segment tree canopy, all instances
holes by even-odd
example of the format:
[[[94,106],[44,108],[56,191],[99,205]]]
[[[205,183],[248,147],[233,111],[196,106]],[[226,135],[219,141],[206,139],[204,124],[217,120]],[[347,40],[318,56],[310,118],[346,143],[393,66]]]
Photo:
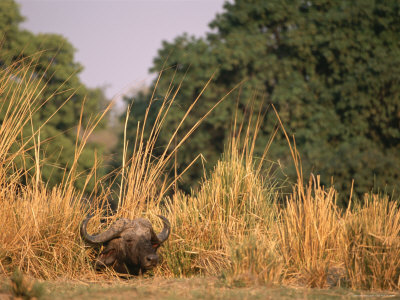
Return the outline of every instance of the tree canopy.
[[[65,172],[64,167],[68,171],[71,165],[74,155],[77,132],[76,128],[79,122],[82,104],[86,105],[83,111],[82,125],[86,126],[91,118],[101,110],[105,97],[101,89],[89,89],[81,82],[78,76],[82,70],[82,66],[74,60],[75,49],[63,36],[55,34],[35,34],[20,28],[20,24],[24,19],[20,14],[18,5],[12,0],[0,1],[0,68],[4,69],[12,64],[33,61],[33,67],[34,77],[38,79],[44,88],[40,95],[42,106],[40,110],[33,116],[35,129],[47,122],[41,131],[41,140],[45,141],[41,147],[45,155],[46,159],[42,172],[43,179],[51,185],[61,182]],[[79,164],[80,171],[87,170],[93,166],[95,145],[88,145],[82,154]],[[27,128],[24,134],[27,138],[32,132],[32,128]],[[78,179],[77,184],[79,188],[83,187],[85,181]]]
[[[238,99],[239,114],[243,112],[249,100],[253,99],[256,109],[265,109],[269,103],[274,103],[289,134],[294,134],[305,171],[321,174],[323,183],[330,185],[332,176],[335,187],[348,194],[353,178],[355,190],[358,194],[372,191],[376,186],[391,192],[398,186],[400,172],[400,3],[396,1],[296,0],[287,1],[271,0],[236,0],[225,3],[223,12],[210,23],[210,31],[205,38],[196,38],[183,34],[171,42],[164,42],[154,61],[152,71],[159,71],[164,68],[164,76],[158,84],[157,91],[160,98],[169,87],[171,76],[176,72],[174,79],[175,87],[184,78],[184,82],[169,115],[163,136],[168,139],[168,128],[172,128],[197,96],[215,71],[213,82],[207,89],[185,126],[188,128],[234,86],[245,80],[241,87],[231,94],[207,119],[182,150],[179,159],[182,166],[197,153],[202,153],[211,165],[218,159],[226,143]],[[282,136],[278,136],[270,151],[270,158],[281,161],[284,166],[290,167],[289,151]],[[270,110],[261,129],[259,152],[274,130],[276,118]],[[203,171],[195,168],[191,174],[194,183]],[[264,105],[260,105],[262,98],[266,100]],[[175,68],[165,68],[165,63]],[[129,133],[132,139],[135,131]]]

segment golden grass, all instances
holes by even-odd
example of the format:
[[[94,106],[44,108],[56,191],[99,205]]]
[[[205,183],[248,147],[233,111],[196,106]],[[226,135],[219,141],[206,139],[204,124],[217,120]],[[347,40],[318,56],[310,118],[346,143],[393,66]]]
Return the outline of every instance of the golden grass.
[[[346,267],[347,274],[351,287],[357,289],[365,289],[394,290],[399,289],[400,285],[400,213],[398,203],[389,201],[388,196],[369,195],[365,195],[364,203],[355,205],[354,209],[346,215],[343,233],[343,245],[340,250],[342,256]]]
[[[287,200],[286,207],[282,209],[280,219],[277,225],[278,241],[279,249],[285,263],[285,277],[289,280],[293,278],[295,281],[299,281],[310,287],[326,287],[329,270],[333,267],[337,256],[337,249],[340,236],[340,230],[339,213],[334,201],[335,199],[335,191],[332,187],[327,191],[320,185],[319,178],[316,179],[312,177],[309,183],[304,190],[301,182],[295,187],[293,192]]]
[[[81,140],[77,140],[76,149],[76,155],[70,172],[66,173],[64,181],[50,190],[41,179],[41,169],[45,161],[40,156],[40,130],[44,124],[33,125],[34,113],[44,105],[49,99],[42,100],[41,93],[47,85],[34,77],[33,67],[34,59],[29,62],[23,61],[1,71],[0,80],[0,93],[2,122],[0,126],[0,156],[1,160],[0,169],[0,208],[0,218],[3,224],[0,233],[0,273],[10,274],[15,268],[41,278],[72,277],[90,272],[91,268],[84,246],[81,242],[78,233],[79,224],[85,216],[87,209],[87,204],[82,200],[83,192],[77,192],[73,186],[78,175],[75,166],[87,139],[87,133],[92,131],[98,120],[93,123],[85,132]],[[26,169],[26,160],[34,160],[34,170]],[[23,134],[29,126],[31,130],[31,135],[27,137]],[[29,156],[28,149],[34,150],[34,157]],[[87,177],[87,181],[93,176],[91,172]]]
[[[178,277],[187,274],[202,274],[215,275],[226,269],[231,267],[230,255],[232,247],[246,239],[248,235],[256,229],[267,236],[272,221],[274,217],[274,208],[272,202],[277,196],[271,183],[261,181],[250,165],[244,165],[237,152],[233,152],[234,157],[226,158],[218,163],[209,178],[205,180],[196,194],[192,196],[178,194],[165,204],[165,211],[175,229],[173,233],[174,239],[167,246],[164,252],[170,272]]]
[[[271,258],[264,250],[271,248],[269,244],[257,245],[249,245],[248,249],[242,245],[249,243],[249,239],[256,231],[258,241],[262,236],[266,242],[271,236],[272,225],[276,217],[276,208],[274,204],[278,197],[278,185],[272,173],[270,163],[265,160],[265,155],[270,144],[266,144],[265,153],[256,159],[254,153],[254,147],[261,118],[260,114],[253,122],[249,120],[247,127],[243,126],[247,120],[234,120],[234,132],[229,145],[224,155],[214,168],[209,176],[205,176],[199,188],[190,195],[178,193],[171,199],[167,199],[161,209],[164,214],[169,218],[174,229],[172,238],[163,251],[165,260],[161,268],[164,273],[176,276],[185,276],[198,274],[217,275],[224,271],[233,272],[234,276],[242,276],[242,270],[250,268],[256,272],[255,277],[264,278],[269,272],[259,260],[265,261]],[[256,251],[259,255],[254,255],[251,259],[247,259],[247,251]],[[250,126],[255,124],[254,129]]]
[[[118,217],[148,217],[159,229],[161,224],[156,215],[163,214],[170,220],[173,229],[169,241],[160,249],[164,261],[155,271],[156,276],[188,277],[194,275],[220,275],[231,284],[266,284],[270,283],[297,284],[310,287],[348,286],[355,289],[377,289],[398,290],[400,274],[400,212],[397,203],[384,196],[368,195],[363,203],[342,211],[336,206],[337,191],[332,187],[328,188],[321,186],[319,177],[311,176],[308,184],[304,183],[299,155],[279,120],[280,125],[287,138],[290,151],[298,174],[298,179],[290,195],[282,195],[280,191],[281,183],[274,178],[273,165],[266,159],[273,136],[259,158],[254,152],[257,135],[262,119],[262,114],[254,117],[250,107],[247,121],[234,120],[234,132],[224,154],[211,173],[204,176],[199,188],[188,195],[178,192],[167,198],[167,194],[182,174],[169,175],[176,153],[209,112],[177,143],[173,142],[184,121],[195,106],[200,94],[173,132],[171,140],[160,157],[154,157],[154,149],[166,116],[179,90],[171,85],[163,100],[154,125],[150,128],[146,127],[147,115],[152,106],[152,98],[143,123],[139,125],[132,152],[128,153],[128,141],[125,140],[123,165],[120,174],[118,209],[115,215],[107,219],[108,224]],[[94,119],[85,131],[78,123],[78,135],[73,166],[59,185],[50,190],[41,179],[41,169],[46,159],[40,156],[40,124],[33,124],[33,114],[44,105],[38,102],[39,96],[45,85],[32,78],[31,65],[20,64],[1,72],[0,85],[1,113],[3,120],[0,126],[0,220],[5,220],[0,234],[0,273],[9,275],[17,268],[38,278],[103,278],[92,270],[93,250],[87,249],[79,236],[79,225],[89,211],[95,214],[88,231],[94,232],[104,228],[100,221],[106,199],[112,192],[96,177],[96,184],[99,192],[91,202],[84,200],[84,194],[73,187],[77,177],[86,176],[86,182],[93,178],[95,168],[87,175],[77,174],[75,168],[87,140],[100,118]],[[15,163],[17,158],[23,161],[29,158],[35,162],[33,174]],[[32,139],[20,139],[23,129],[32,127]],[[35,151],[35,156],[30,158],[26,152],[29,147]]]

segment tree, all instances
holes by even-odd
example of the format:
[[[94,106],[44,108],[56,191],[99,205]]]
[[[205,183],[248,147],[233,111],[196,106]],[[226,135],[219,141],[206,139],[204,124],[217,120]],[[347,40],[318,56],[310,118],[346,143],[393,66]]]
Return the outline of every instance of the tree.
[[[34,67],[32,71],[35,79],[39,80],[43,90],[40,94],[40,102],[43,106],[33,117],[34,130],[38,129],[43,123],[48,122],[41,130],[40,136],[42,141],[49,141],[43,143],[41,148],[46,159],[46,163],[42,170],[43,179],[51,185],[59,184],[63,179],[65,167],[69,172],[74,155],[77,132],[76,128],[79,122],[82,104],[86,105],[82,117],[82,127],[87,126],[90,119],[101,111],[104,100],[104,93],[99,89],[89,89],[82,84],[78,76],[82,70],[82,66],[74,60],[75,48],[63,37],[56,34],[41,34],[35,35],[28,31],[19,29],[19,24],[23,19],[19,12],[18,5],[12,0],[0,1],[0,38],[2,42],[0,57],[0,67],[4,69],[14,63],[22,64],[33,60]],[[78,172],[90,169],[94,163],[94,152],[97,146],[90,143],[81,155]],[[28,139],[32,133],[32,128],[27,127],[23,135]],[[83,188],[84,180],[76,182],[77,187]]]
[[[208,160],[213,161],[218,158],[228,137],[228,130],[235,107],[235,99],[239,96],[239,111],[244,111],[247,102],[254,97],[254,93],[265,96],[268,103],[274,103],[289,134],[294,134],[306,173],[310,171],[321,174],[323,183],[329,185],[333,176],[334,184],[341,192],[349,193],[353,177],[355,181],[355,191],[360,195],[377,187],[383,188],[390,192],[398,186],[400,175],[400,31],[400,2],[393,0],[386,1],[304,0],[281,1],[238,0],[225,3],[224,12],[218,15],[209,25],[213,31],[204,38],[194,38],[183,35],[170,42],[164,42],[154,62],[153,70],[161,70],[167,59],[169,65],[176,66],[176,84],[185,75],[185,81],[168,120],[170,125],[193,100],[215,70],[214,83],[208,89],[188,125],[210,107],[230,89],[245,79],[240,95],[233,93],[209,118],[183,151],[183,157],[199,151],[205,153]],[[270,157],[289,165],[288,151],[283,138],[279,136],[271,148]],[[266,139],[273,133],[276,116],[269,112],[262,127],[261,141]],[[158,90],[163,93],[169,86],[168,77],[174,70],[166,70],[165,79],[159,83]],[[255,97],[255,107],[266,108],[259,104],[262,97]]]

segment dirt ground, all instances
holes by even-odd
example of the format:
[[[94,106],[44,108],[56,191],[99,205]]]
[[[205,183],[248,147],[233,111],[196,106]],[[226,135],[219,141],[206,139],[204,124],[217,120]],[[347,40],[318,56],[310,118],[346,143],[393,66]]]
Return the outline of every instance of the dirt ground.
[[[72,281],[48,281],[40,282],[42,289],[42,295],[38,298],[43,299],[143,299],[171,300],[175,299],[179,300],[200,299],[318,299],[380,299],[385,298],[396,299],[400,299],[400,294],[380,292],[358,292],[345,289],[328,289],[324,290],[288,287],[271,287],[254,285],[250,287],[233,287],[216,278],[167,279],[153,278],[146,279],[142,278],[136,278],[128,280],[118,280],[106,282]],[[13,299],[9,284],[7,279],[3,278],[3,283],[0,289],[0,300]]]

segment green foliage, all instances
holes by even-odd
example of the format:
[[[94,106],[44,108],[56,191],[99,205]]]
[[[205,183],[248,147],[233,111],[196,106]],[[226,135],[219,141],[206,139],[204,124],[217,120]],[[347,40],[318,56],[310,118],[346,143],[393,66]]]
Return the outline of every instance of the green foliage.
[[[1,51],[2,57],[0,61],[0,66],[4,66],[5,63],[10,63],[11,59],[10,54],[6,61],[4,61],[4,52],[8,53],[13,52],[13,50],[21,41],[26,36],[26,32],[22,32],[19,29],[19,23],[23,21],[24,19],[20,14],[18,6],[14,0],[5,0],[0,2],[0,31]]]
[[[197,96],[214,71],[213,83],[207,89],[184,128],[188,128],[217,101],[242,80],[247,81],[209,116],[182,151],[178,161],[184,166],[196,153],[202,153],[210,164],[214,164],[222,151],[238,100],[239,111],[245,112],[246,103],[251,99],[262,109],[261,101],[264,97],[276,107],[288,132],[294,134],[305,170],[321,174],[323,183],[329,185],[333,175],[335,187],[348,194],[353,177],[355,181],[355,192],[360,195],[379,186],[390,192],[397,187],[400,176],[400,59],[400,4],[397,0],[379,1],[312,0],[308,1],[297,0],[287,1],[237,0],[225,3],[223,13],[219,14],[210,24],[211,31],[206,38],[194,38],[185,34],[170,42],[165,42],[154,61],[153,72],[164,69],[164,75],[157,88],[160,95],[168,89],[172,75],[176,72],[173,83],[175,89],[184,77],[184,82],[168,117],[163,136],[168,139],[169,130]],[[271,158],[280,160],[283,166],[290,167],[291,161],[287,145],[282,136],[278,136],[270,151]],[[273,131],[276,117],[269,112],[261,129],[262,139],[268,139]],[[195,182],[202,172],[201,168],[193,168],[191,174]],[[165,68],[165,62],[174,68]],[[131,130],[130,138],[136,134]],[[288,173],[295,174],[289,167]]]
[[[12,65],[21,64],[32,64],[32,73],[24,80],[37,82],[37,88],[34,92],[36,97],[40,97],[40,109],[33,116],[33,129],[30,124],[22,132],[22,139],[26,140],[45,123],[47,124],[40,130],[41,148],[40,158],[46,157],[42,171],[43,180],[53,185],[60,183],[70,169],[74,155],[77,136],[77,127],[80,121],[81,109],[84,104],[81,126],[85,128],[103,107],[105,103],[105,98],[101,89],[88,89],[81,82],[78,76],[82,70],[82,66],[74,60],[75,48],[63,37],[56,34],[35,34],[19,28],[19,24],[23,19],[19,12],[18,5],[12,0],[0,1],[0,38],[1,42],[0,63],[0,68],[4,70]],[[95,145],[89,145],[82,154],[78,172],[88,170],[94,165],[94,157]],[[1,102],[8,103],[8,97],[12,94],[2,93]],[[7,106],[3,106],[0,113],[0,120],[3,120]],[[34,165],[33,161],[25,161],[26,166],[29,170]],[[82,189],[84,182],[77,181],[77,185]],[[22,79],[16,75],[16,82]],[[28,147],[33,146],[33,142],[29,142]]]

